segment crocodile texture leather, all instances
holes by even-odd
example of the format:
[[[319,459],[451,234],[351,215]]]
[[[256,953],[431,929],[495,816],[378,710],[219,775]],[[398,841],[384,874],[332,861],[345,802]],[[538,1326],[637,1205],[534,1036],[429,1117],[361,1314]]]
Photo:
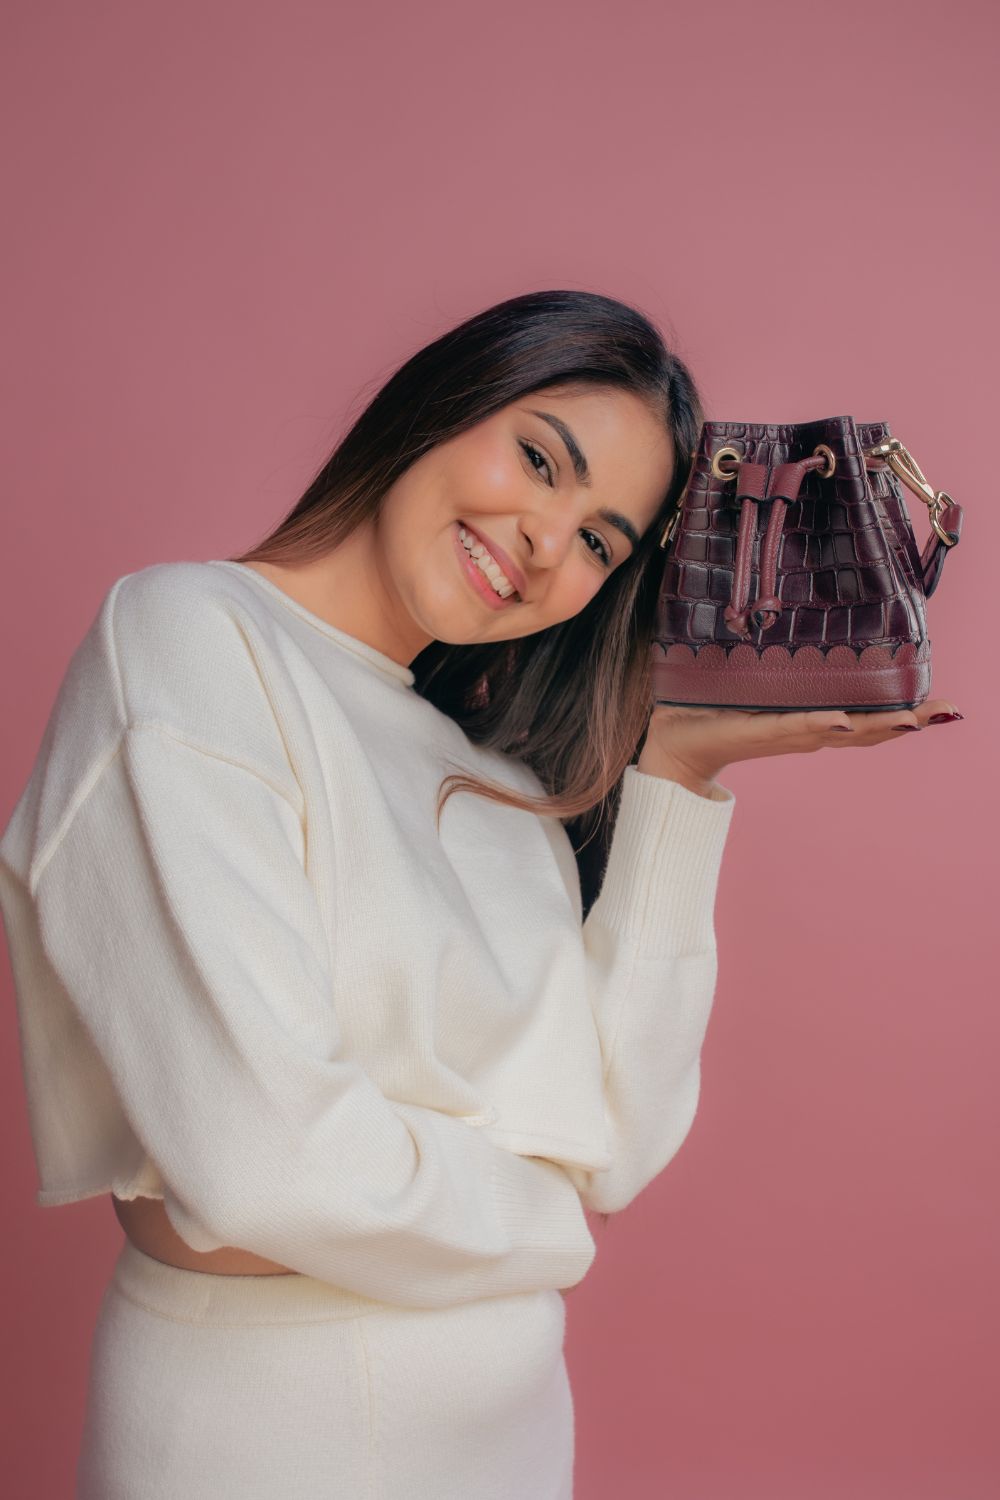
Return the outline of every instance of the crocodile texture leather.
[[[655,702],[781,710],[828,708],[855,711],[911,708],[927,699],[932,681],[925,603],[937,587],[948,546],[932,528],[922,555],[918,549],[899,478],[882,459],[865,456],[868,449],[892,436],[886,423],[857,424],[849,415],[796,424],[705,423],[667,548],[658,599],[650,665]],[[725,445],[742,455],[728,480],[712,474],[712,457]],[[951,501],[939,521],[956,544],[961,530],[962,508]],[[814,457],[820,443],[830,448],[836,461],[833,476],[823,478],[824,459]]]

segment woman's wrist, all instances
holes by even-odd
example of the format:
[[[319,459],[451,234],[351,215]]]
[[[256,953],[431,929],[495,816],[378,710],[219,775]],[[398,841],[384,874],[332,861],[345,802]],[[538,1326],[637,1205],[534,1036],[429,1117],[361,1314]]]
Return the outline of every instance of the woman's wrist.
[[[713,777],[704,777],[683,763],[658,753],[654,747],[647,744],[639,756],[636,767],[639,772],[677,782],[694,793],[714,800],[714,792],[717,784]]]

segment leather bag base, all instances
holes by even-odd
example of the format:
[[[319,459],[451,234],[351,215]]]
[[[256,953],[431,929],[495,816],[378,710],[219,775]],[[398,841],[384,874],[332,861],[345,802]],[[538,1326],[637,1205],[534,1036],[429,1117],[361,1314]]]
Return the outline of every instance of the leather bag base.
[[[690,646],[675,643],[665,648],[654,642],[651,661],[651,680],[656,704],[771,710],[832,710],[856,712],[914,708],[929,696],[931,681],[930,640],[919,643],[905,642],[895,648],[872,644],[860,650],[843,644],[822,649],[808,644],[792,651],[778,645],[760,648],[742,642],[730,647],[707,642],[696,653]]]

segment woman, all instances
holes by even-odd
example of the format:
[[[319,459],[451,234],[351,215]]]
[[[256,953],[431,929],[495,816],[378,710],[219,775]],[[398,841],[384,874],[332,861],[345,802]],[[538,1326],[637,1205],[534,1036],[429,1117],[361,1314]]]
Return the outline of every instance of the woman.
[[[585,1214],[620,1211],[665,1167],[691,1128],[716,971],[712,904],[735,799],[715,778],[738,759],[884,741],[949,705],[880,714],[739,712],[651,707],[648,667],[663,523],[682,490],[702,416],[692,376],[643,315],[604,296],[552,290],[486,309],[413,356],[377,394],[285,520],[257,546],[233,559],[157,564],[116,580],[67,669],[31,778],[0,841],[0,892],[12,955],[43,1205],[109,1192],[126,1237],[97,1318],[78,1474],[78,1500],[377,1497],[391,1500],[564,1500],[572,1494],[573,1408],[563,1352],[565,1291],[585,1276],[596,1251]]]

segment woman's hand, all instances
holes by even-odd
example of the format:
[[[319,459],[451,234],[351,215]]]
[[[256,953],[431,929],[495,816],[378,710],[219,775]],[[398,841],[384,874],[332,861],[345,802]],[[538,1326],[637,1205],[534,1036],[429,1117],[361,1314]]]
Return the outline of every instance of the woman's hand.
[[[810,753],[823,748],[860,748],[906,738],[906,728],[921,729],[941,714],[962,717],[947,699],[928,699],[914,709],[848,713],[840,710],[784,711],[697,707],[660,704],[654,707],[636,769],[682,782],[692,790],[711,796],[715,777],[724,767],[735,762],[767,756]]]

